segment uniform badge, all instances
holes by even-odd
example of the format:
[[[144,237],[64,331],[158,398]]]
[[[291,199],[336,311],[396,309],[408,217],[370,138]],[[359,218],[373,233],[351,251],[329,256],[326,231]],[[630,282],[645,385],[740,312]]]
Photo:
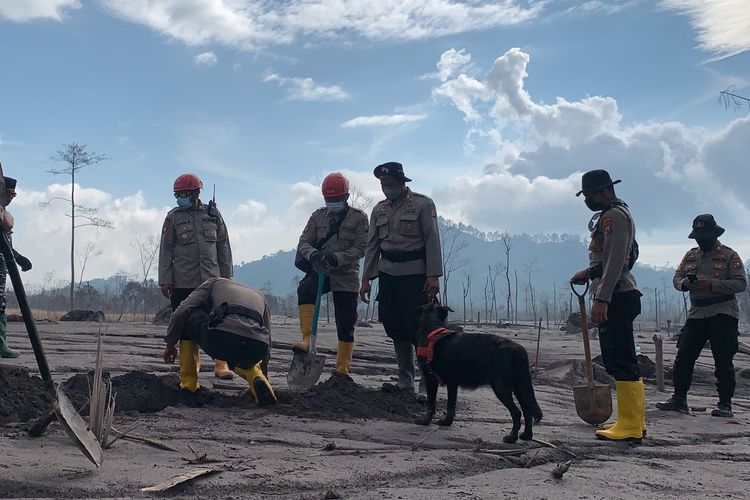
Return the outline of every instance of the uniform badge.
[[[731,265],[733,269],[742,269],[742,262],[739,256],[737,255],[736,255],[732,257],[731,261]]]
[[[613,221],[611,217],[604,217],[601,221],[601,226],[603,229],[605,234],[610,235],[613,231]]]
[[[162,235],[166,234],[171,226],[171,219],[165,219],[162,229]]]

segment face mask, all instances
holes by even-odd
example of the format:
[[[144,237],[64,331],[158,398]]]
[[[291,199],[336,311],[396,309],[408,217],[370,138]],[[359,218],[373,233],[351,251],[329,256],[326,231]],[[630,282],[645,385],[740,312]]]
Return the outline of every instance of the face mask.
[[[602,203],[598,203],[594,201],[589,199],[584,199],[585,203],[587,207],[591,210],[596,212],[604,210],[607,206],[606,204]]]
[[[334,213],[339,213],[343,211],[346,207],[346,202],[342,201],[340,202],[326,202],[326,206],[329,212]]]
[[[383,187],[382,190],[386,198],[391,201],[396,199],[401,195],[403,191],[402,187],[393,188],[389,188]]]
[[[184,209],[189,208],[194,205],[193,204],[192,200],[189,198],[177,198],[177,205],[178,207]]]
[[[716,240],[717,239],[697,239],[696,241],[703,252],[709,252],[713,250],[715,246]]]

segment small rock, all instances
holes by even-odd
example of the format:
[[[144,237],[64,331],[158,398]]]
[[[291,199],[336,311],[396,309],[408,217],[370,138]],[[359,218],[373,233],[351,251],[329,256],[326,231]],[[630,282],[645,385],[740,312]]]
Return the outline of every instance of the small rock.
[[[357,328],[358,327],[367,328],[372,328],[372,326],[368,321],[360,320],[356,323]]]
[[[739,377],[745,379],[750,379],[750,368],[746,368],[739,371]]]
[[[342,498],[337,494],[337,493],[332,490],[328,490],[330,491],[327,491],[324,497],[323,496],[324,500],[334,500]]]

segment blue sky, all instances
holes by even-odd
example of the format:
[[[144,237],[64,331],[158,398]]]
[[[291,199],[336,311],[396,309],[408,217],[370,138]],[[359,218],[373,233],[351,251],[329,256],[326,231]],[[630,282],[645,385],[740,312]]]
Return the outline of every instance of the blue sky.
[[[740,0],[458,2],[451,0],[373,2],[328,0],[265,3],[249,0],[0,0],[0,157],[7,175],[19,177],[21,194],[16,201],[16,244],[40,264],[29,279],[38,283],[49,270],[65,276],[65,219],[59,206],[40,213],[37,203],[64,189],[65,179],[49,175],[50,157],[64,142],[77,141],[112,158],[80,176],[83,200],[115,223],[115,230],[81,233],[102,252],[87,267],[92,276],[123,270],[137,274],[139,265],[126,243],[138,235],[157,234],[165,212],[172,204],[171,183],[178,174],[191,170],[218,187],[219,203],[230,225],[237,263],[293,246],[310,211],[321,204],[316,185],[326,173],[343,169],[362,190],[379,200],[372,168],[383,161],[400,160],[414,181],[413,189],[435,196],[440,214],[490,230],[536,233],[554,231],[584,234],[589,214],[572,195],[583,171],[604,166],[623,179],[621,194],[634,208],[644,244],[644,260],[655,264],[674,263],[685,250],[690,221],[698,213],[711,210],[728,229],[725,241],[750,257],[750,209],[740,185],[747,184],[750,128],[746,110],[726,110],[717,103],[718,91],[730,86],[747,95],[750,78],[750,16]],[[50,245],[36,246],[39,237],[49,238]]]

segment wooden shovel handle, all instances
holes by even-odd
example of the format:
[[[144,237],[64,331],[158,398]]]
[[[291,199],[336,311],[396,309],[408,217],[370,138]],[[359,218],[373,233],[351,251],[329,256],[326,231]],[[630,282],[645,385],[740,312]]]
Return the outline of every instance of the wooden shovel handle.
[[[588,330],[588,323],[586,313],[586,309],[584,296],[580,295],[578,298],[581,320],[582,336],[584,345],[585,361],[589,387],[594,387],[594,382],[593,369],[590,345]]]

